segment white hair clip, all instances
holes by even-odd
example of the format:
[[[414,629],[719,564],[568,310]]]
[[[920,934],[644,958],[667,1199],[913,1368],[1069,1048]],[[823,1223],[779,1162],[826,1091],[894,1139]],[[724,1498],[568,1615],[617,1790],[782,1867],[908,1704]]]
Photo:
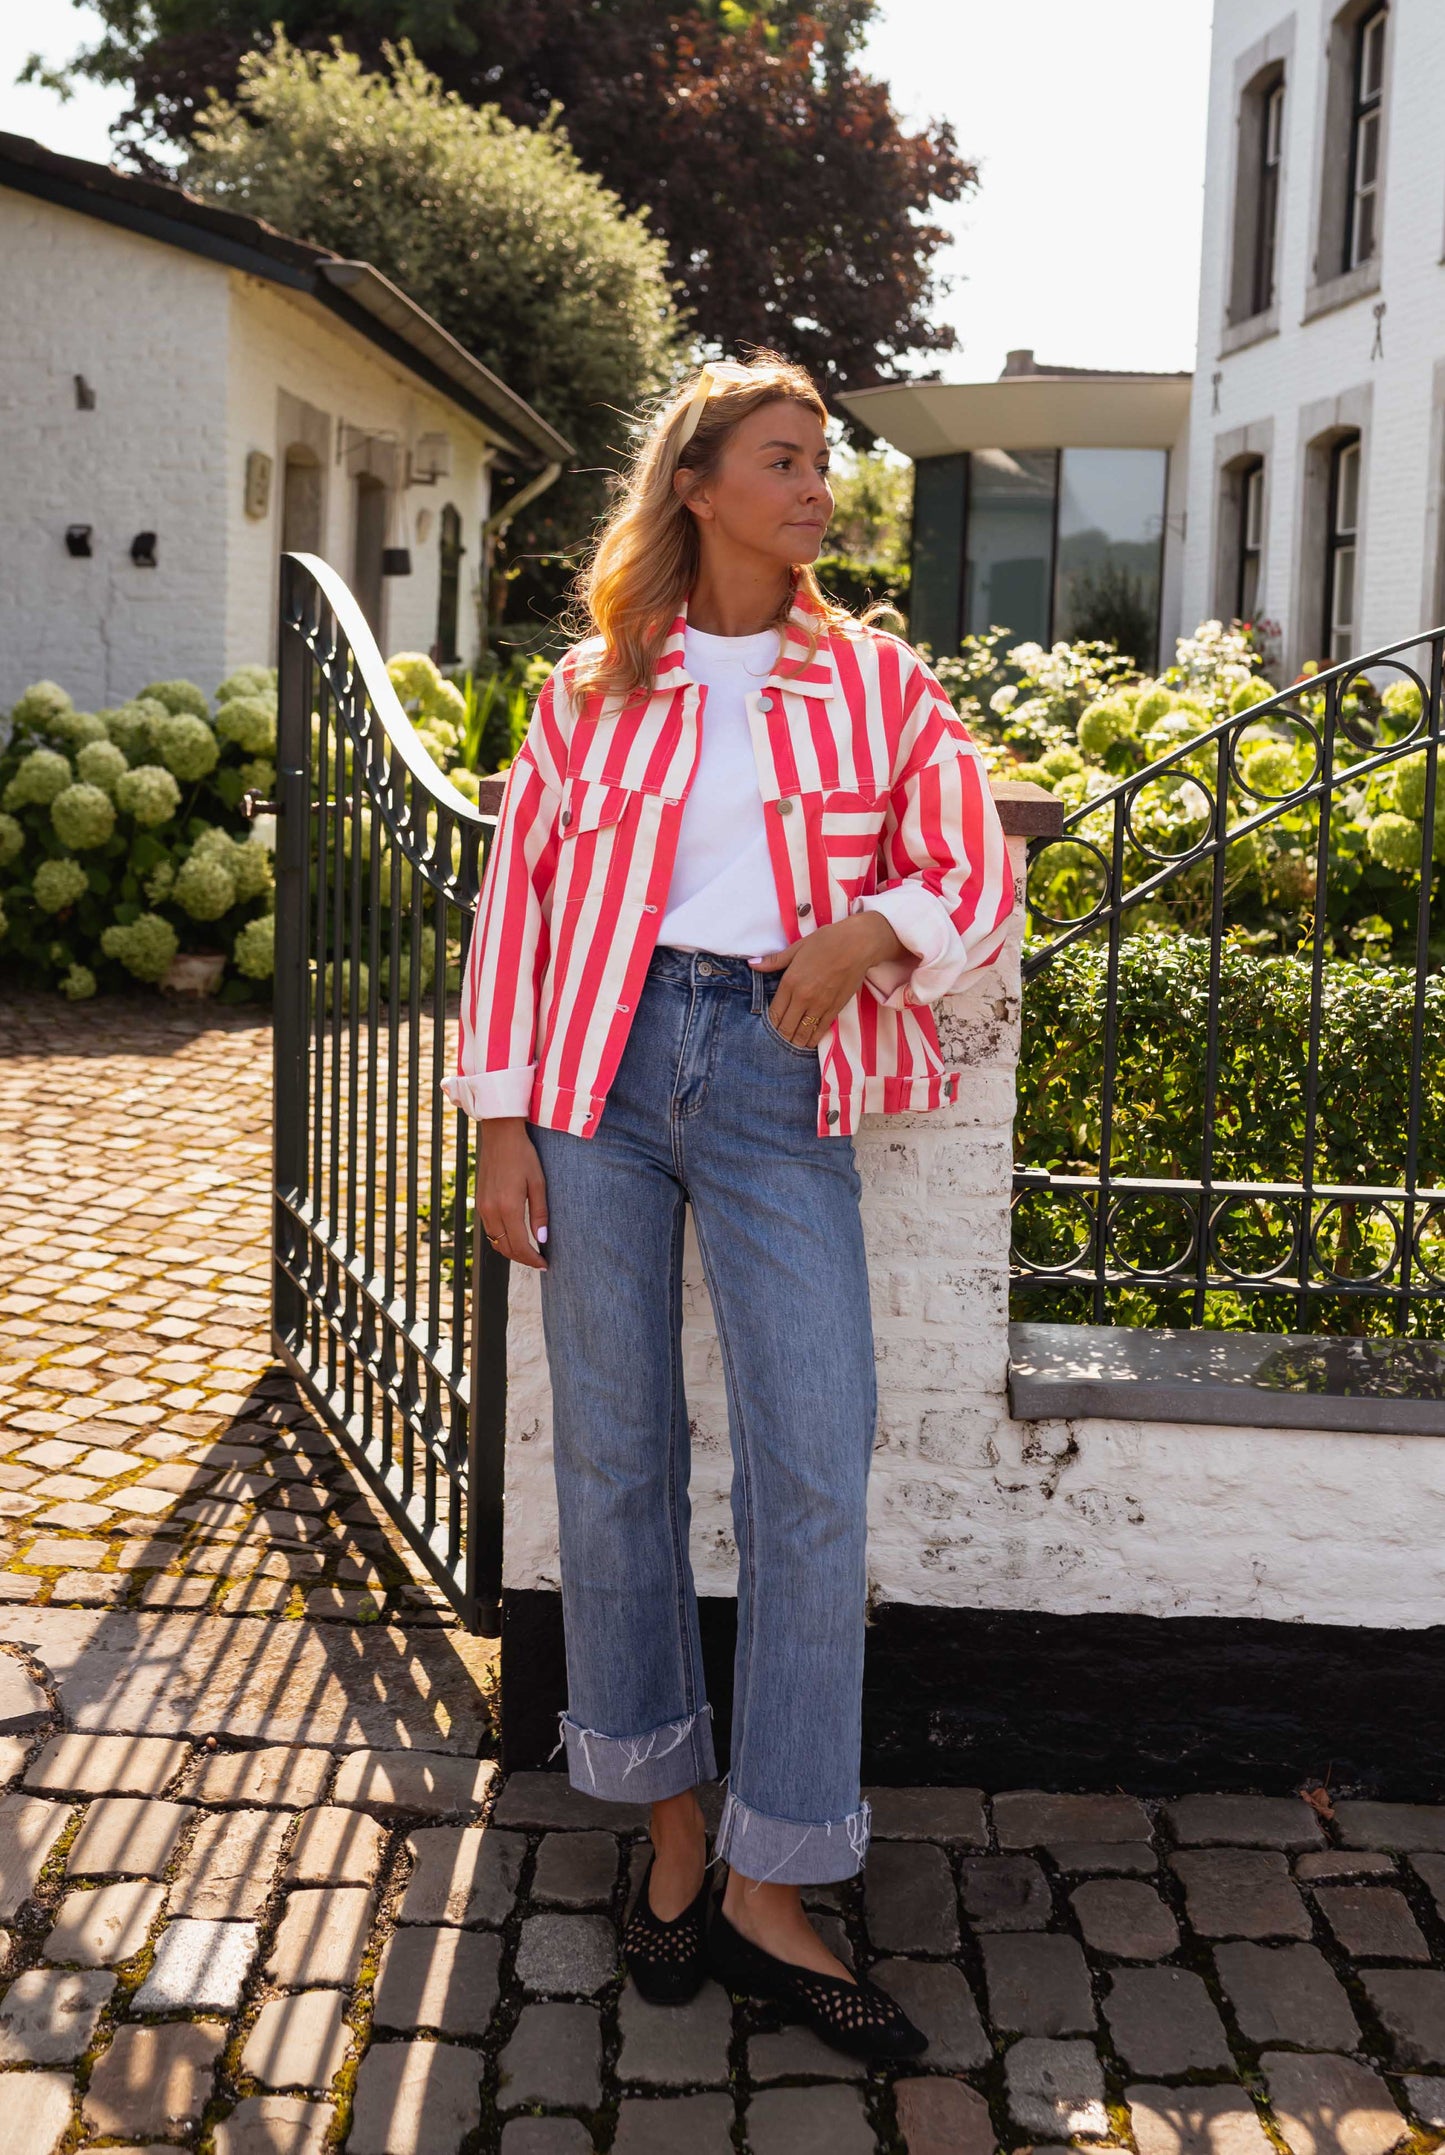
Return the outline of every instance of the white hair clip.
[[[684,413],[675,444],[678,455],[691,438],[699,423],[704,405],[718,381],[748,381],[752,370],[738,363],[724,361],[704,365]]]

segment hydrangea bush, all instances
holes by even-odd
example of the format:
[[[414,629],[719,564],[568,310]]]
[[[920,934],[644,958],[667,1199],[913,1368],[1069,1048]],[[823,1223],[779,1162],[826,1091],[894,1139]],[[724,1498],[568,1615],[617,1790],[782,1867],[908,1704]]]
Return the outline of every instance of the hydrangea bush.
[[[163,983],[176,956],[189,951],[223,952],[228,961],[222,996],[233,1001],[263,993],[273,964],[274,881],[269,847],[250,832],[239,806],[247,787],[268,790],[275,778],[276,687],[272,669],[246,666],[220,685],[213,700],[190,681],[153,681],[118,709],[78,712],[62,685],[45,680],[28,689],[10,713],[9,738],[0,755],[0,970],[82,1000],[102,990]]]
[[[936,670],[997,777],[1029,780],[1053,792],[1070,814],[1230,716],[1242,717],[1274,695],[1252,632],[1212,620],[1178,642],[1173,664],[1147,678],[1108,644],[1011,644],[1001,630],[966,639],[959,657],[937,661]],[[1423,752],[1353,780],[1350,773],[1378,751],[1410,737],[1420,717],[1420,691],[1403,677],[1374,684],[1362,678],[1345,695],[1334,768],[1345,777],[1333,801],[1327,913],[1332,950],[1345,957],[1412,956],[1421,881],[1426,767]],[[1318,811],[1309,803],[1282,810],[1230,845],[1226,854],[1226,918],[1245,946],[1290,952],[1312,931],[1316,891]],[[1249,822],[1312,778],[1317,749],[1304,721],[1321,721],[1325,697],[1311,686],[1312,666],[1295,685],[1290,704],[1298,719],[1271,712],[1240,732],[1228,797],[1229,823]],[[1139,791],[1131,820],[1136,837],[1163,859],[1187,850],[1209,830],[1209,794],[1218,782],[1218,749],[1208,744]],[[1040,911],[1060,921],[1090,911],[1103,884],[1097,856],[1085,843],[1059,843],[1039,856],[1029,890]],[[1156,898],[1125,916],[1129,933],[1155,925],[1192,929],[1206,925],[1212,904],[1212,872],[1201,866],[1177,873]],[[1110,855],[1114,812],[1105,809],[1070,832]],[[1129,884],[1156,872],[1159,862],[1125,849]],[[1445,813],[1438,815],[1433,844],[1435,864],[1445,862]]]
[[[267,667],[246,666],[232,674],[210,699],[190,681],[154,681],[117,709],[80,713],[61,684],[45,680],[28,689],[10,713],[9,740],[0,750],[0,969],[78,999],[136,983],[161,984],[178,955],[203,951],[226,955],[222,999],[266,996],[274,969],[274,881],[270,845],[246,823],[239,805],[247,789],[269,796],[276,785],[277,675]],[[454,683],[424,654],[403,651],[389,661],[388,674],[426,749],[460,792],[476,802],[481,773],[508,767],[550,662],[528,657]],[[390,907],[395,856],[384,848],[375,900]],[[430,988],[438,957],[430,927],[422,936],[421,985]],[[411,992],[411,966],[405,954],[396,968],[398,993]],[[411,904],[412,870],[400,862],[402,903]],[[452,944],[446,954],[448,981],[454,983],[461,952]],[[370,859],[370,818],[362,811],[363,858]],[[392,967],[383,959],[380,987],[390,994]]]

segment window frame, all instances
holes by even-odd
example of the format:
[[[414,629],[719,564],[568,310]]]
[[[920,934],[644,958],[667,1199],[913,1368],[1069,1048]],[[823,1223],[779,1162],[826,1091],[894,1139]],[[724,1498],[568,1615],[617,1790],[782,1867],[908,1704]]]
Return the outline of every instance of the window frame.
[[[1388,34],[1389,0],[1383,0],[1363,13],[1355,27],[1350,107],[1349,160],[1345,202],[1345,222],[1342,273],[1349,273],[1376,259],[1380,250],[1379,208],[1382,189],[1382,158],[1384,121],[1385,45]],[[1373,175],[1366,187],[1361,186],[1363,151],[1367,128],[1373,133]],[[1372,39],[1378,32],[1374,89],[1366,87],[1366,67]],[[1360,247],[1361,218],[1368,207],[1370,222],[1370,244],[1365,250]]]
[[[1349,555],[1350,617],[1346,625],[1348,641],[1352,643],[1358,626],[1358,576],[1363,443],[1361,433],[1357,430],[1342,434],[1330,447],[1325,540],[1325,578],[1323,614],[1323,639],[1326,665],[1354,656],[1352,649],[1336,652],[1339,625],[1337,621],[1341,559]],[[1353,519],[1347,529],[1341,522],[1341,503],[1346,463],[1353,458]]]
[[[1254,317],[1265,313],[1274,305],[1276,294],[1276,270],[1282,178],[1286,76],[1282,67],[1274,79],[1260,90],[1259,134],[1256,179],[1257,194],[1250,282],[1251,312]]]
[[[1237,468],[1238,508],[1234,585],[1234,618],[1241,621],[1253,620],[1258,610],[1260,580],[1263,567],[1265,459],[1261,453]],[[1246,608],[1245,595],[1251,563],[1254,571],[1254,604]],[[1254,518],[1252,540],[1252,514]]]

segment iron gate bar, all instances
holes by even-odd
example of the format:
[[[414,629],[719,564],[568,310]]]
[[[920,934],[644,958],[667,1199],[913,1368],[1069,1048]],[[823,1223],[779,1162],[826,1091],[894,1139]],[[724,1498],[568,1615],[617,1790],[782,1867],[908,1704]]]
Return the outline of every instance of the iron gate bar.
[[[1403,1331],[1418,1304],[1445,1305],[1445,1276],[1421,1257],[1421,1237],[1428,1228],[1445,1232],[1445,1192],[1418,1184],[1425,1097],[1425,1035],[1431,987],[1430,917],[1438,802],[1445,630],[1436,628],[1337,664],[1208,726],[1161,758],[1087,800],[1065,818],[1062,837],[1037,840],[1030,847],[1031,870],[1054,845],[1082,845],[1104,874],[1102,896],[1070,920],[1049,920],[1040,910],[1032,877],[1029,914],[1049,932],[1023,956],[1022,979],[1033,982],[1072,945],[1105,938],[1098,1172],[1076,1175],[1020,1165],[1014,1177],[1014,1201],[1048,1190],[1082,1202],[1089,1215],[1087,1240],[1062,1263],[1047,1265],[1028,1255],[1016,1230],[1012,1272],[1015,1285],[1088,1286],[1094,1322],[1108,1322],[1110,1291],[1123,1283],[1190,1291],[1193,1324],[1202,1324],[1211,1291],[1294,1296],[1299,1330],[1321,1299],[1389,1302],[1396,1329]],[[1415,912],[1408,1088],[1401,1181],[1369,1186],[1317,1181],[1321,1134],[1320,1073],[1334,812],[1340,793],[1413,756],[1425,759],[1419,889]],[[1303,811],[1315,811],[1313,900],[1307,1024],[1303,1042],[1303,1127],[1298,1180],[1241,1182],[1215,1177],[1229,849]],[[1115,1166],[1120,1099],[1120,969],[1126,917],[1205,864],[1209,870],[1207,1016],[1199,1125],[1185,1134],[1198,1150],[1199,1177],[1121,1175]],[[1222,1199],[1274,1199],[1298,1205],[1289,1277],[1230,1271],[1212,1245]],[[1188,1201],[1192,1235],[1186,1256],[1164,1266],[1110,1264],[1110,1235],[1119,1194]],[[1388,1217],[1396,1248],[1383,1273],[1355,1276],[1319,1268],[1320,1205],[1399,1207]],[[1132,817],[1144,789],[1172,776],[1194,786],[1209,804],[1204,835],[1167,856],[1141,842]],[[1241,737],[1279,719],[1314,744],[1314,766],[1306,780],[1273,797],[1250,786],[1237,761]],[[1420,712],[1395,741],[1366,740],[1344,706],[1357,684],[1378,692],[1371,671],[1411,683],[1420,694]],[[1247,795],[1238,821],[1230,822],[1231,799]],[[1324,707],[1312,716],[1299,705],[1318,696]],[[1212,784],[1199,767],[1212,755]],[[1124,888],[1131,867],[1140,879]]]
[[[501,1591],[507,1265],[467,1223],[474,1156],[473,1126],[440,1093],[447,1062],[449,961],[463,965],[476,906],[484,844],[496,826],[449,782],[401,706],[369,627],[341,578],[316,556],[288,554],[281,563],[276,910],[273,1329],[276,1351],[470,1629],[497,1629]]]

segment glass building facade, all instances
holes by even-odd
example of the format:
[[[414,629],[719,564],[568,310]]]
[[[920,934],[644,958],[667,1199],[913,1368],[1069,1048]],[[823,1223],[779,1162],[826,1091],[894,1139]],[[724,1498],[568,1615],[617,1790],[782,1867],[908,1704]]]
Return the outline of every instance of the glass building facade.
[[[1162,449],[1062,449],[1026,451],[982,449],[921,460],[916,466],[910,635],[940,656],[957,652],[960,636],[998,627],[1018,640],[1111,639],[1148,669],[1157,658],[1168,453]]]

